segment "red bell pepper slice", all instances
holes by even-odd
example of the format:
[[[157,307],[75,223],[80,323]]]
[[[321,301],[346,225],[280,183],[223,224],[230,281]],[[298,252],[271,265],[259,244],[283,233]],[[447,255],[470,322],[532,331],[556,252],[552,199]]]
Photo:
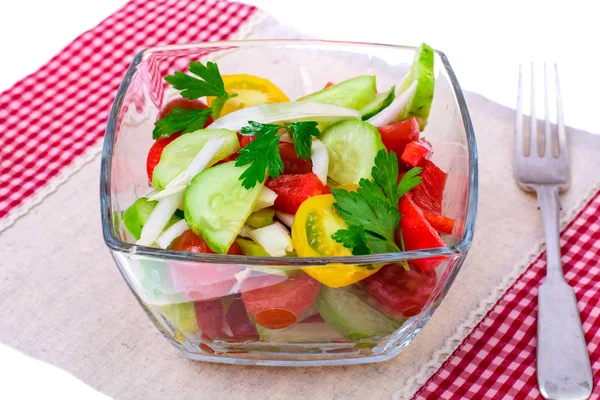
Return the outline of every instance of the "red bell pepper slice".
[[[407,144],[401,156],[401,160],[413,167],[420,166],[433,154],[432,145],[426,141],[422,139]]]
[[[401,172],[410,169],[405,163],[400,162],[400,158],[408,144],[419,139],[420,131],[420,127],[418,121],[414,116],[404,121],[392,125],[388,125],[380,127],[378,129],[381,135],[382,141],[388,151],[393,151],[399,159]]]
[[[402,217],[400,221],[400,227],[402,236],[406,250],[416,250],[442,247],[446,245],[437,232],[426,219],[423,212],[415,203],[412,199],[412,195],[408,193],[400,199],[399,208]],[[412,262],[425,272],[435,269],[446,257],[434,257],[430,258],[412,260]]]
[[[330,193],[328,187],[324,185],[314,173],[300,174],[281,175],[274,179],[268,179],[265,186],[277,193],[277,197],[274,204],[275,209],[290,214],[295,214],[302,202],[313,196]]]

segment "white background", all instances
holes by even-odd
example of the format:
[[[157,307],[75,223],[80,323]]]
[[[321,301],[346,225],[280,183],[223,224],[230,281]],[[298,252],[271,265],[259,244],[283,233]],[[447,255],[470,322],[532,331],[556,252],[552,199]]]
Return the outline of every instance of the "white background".
[[[522,62],[549,60],[558,62],[562,85],[566,123],[600,134],[599,102],[596,96],[600,91],[600,18],[593,6],[594,1],[466,1],[370,0],[362,2],[346,0],[255,0],[249,1],[278,18],[282,22],[308,34],[325,39],[417,45],[423,41],[445,52],[454,68],[463,89],[474,91],[508,106],[515,105],[518,64]],[[79,0],[3,0],[0,6],[0,91],[7,89],[18,80],[33,72],[81,33],[93,27],[124,4],[124,0],[83,1]],[[0,344],[0,399],[7,399],[99,399],[106,398],[62,371],[27,357]]]

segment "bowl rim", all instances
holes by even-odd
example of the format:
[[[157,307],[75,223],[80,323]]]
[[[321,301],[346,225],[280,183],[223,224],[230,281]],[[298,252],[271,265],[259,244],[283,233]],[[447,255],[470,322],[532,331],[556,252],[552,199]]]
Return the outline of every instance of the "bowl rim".
[[[469,187],[467,203],[467,209],[462,236],[457,243],[437,248],[357,256],[313,257],[274,257],[195,253],[143,246],[122,241],[115,233],[111,197],[111,167],[118,117],[126,94],[140,63],[152,53],[175,50],[196,49],[231,46],[236,47],[291,45],[316,48],[337,46],[341,48],[360,47],[380,47],[414,51],[417,47],[411,46],[347,41],[279,39],[281,40],[237,40],[178,44],[150,47],[140,51],[136,54],[126,72],[117,92],[111,108],[105,132],[101,161],[100,188],[100,200],[103,235],[105,243],[111,250],[137,256],[192,262],[227,264],[265,265],[280,266],[313,266],[333,264],[351,265],[356,264],[385,264],[424,258],[442,256],[454,256],[468,252],[472,244],[476,219],[478,198],[478,157],[475,134],[462,90],[447,57],[442,51],[434,50],[440,58],[450,81],[461,115],[466,134],[469,169]]]

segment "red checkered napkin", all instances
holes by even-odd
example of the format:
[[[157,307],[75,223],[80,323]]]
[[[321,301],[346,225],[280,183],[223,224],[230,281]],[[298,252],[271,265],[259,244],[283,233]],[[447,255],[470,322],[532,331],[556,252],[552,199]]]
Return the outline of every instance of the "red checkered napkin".
[[[545,274],[545,253],[534,261],[473,330],[434,375],[414,395],[413,399],[532,399],[541,398],[537,385],[535,370],[536,323],[538,287]],[[561,240],[565,277],[576,293],[594,376],[594,392],[591,399],[600,399],[599,375],[600,365],[600,306],[600,192],[598,192],[573,221],[563,231]]]
[[[8,226],[7,221],[23,213],[23,205],[46,188],[59,174],[78,160],[88,150],[102,138],[111,105],[121,80],[133,57],[140,49],[163,44],[224,40],[230,37],[257,11],[253,6],[217,0],[133,0],[93,29],[83,34],[39,70],[16,84],[10,89],[0,94],[0,226]]]

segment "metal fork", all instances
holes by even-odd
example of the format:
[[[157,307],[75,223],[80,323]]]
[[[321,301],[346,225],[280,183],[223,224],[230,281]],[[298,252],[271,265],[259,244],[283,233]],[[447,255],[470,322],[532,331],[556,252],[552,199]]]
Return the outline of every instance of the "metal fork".
[[[547,263],[546,278],[539,287],[537,333],[537,378],[540,391],[545,399],[587,399],[592,393],[592,372],[574,291],[564,280],[559,243],[559,192],[568,189],[570,182],[570,172],[557,68],[554,63],[557,116],[556,133],[555,137],[550,120],[550,113],[547,68],[544,62],[545,119],[543,136],[538,138],[537,120],[535,113],[535,98],[534,65],[531,65],[531,111],[528,141],[524,138],[522,100],[522,71],[520,66],[519,75],[516,126],[515,133],[514,175],[518,184],[523,190],[536,192],[545,230]],[[542,147],[537,145],[543,141]]]

